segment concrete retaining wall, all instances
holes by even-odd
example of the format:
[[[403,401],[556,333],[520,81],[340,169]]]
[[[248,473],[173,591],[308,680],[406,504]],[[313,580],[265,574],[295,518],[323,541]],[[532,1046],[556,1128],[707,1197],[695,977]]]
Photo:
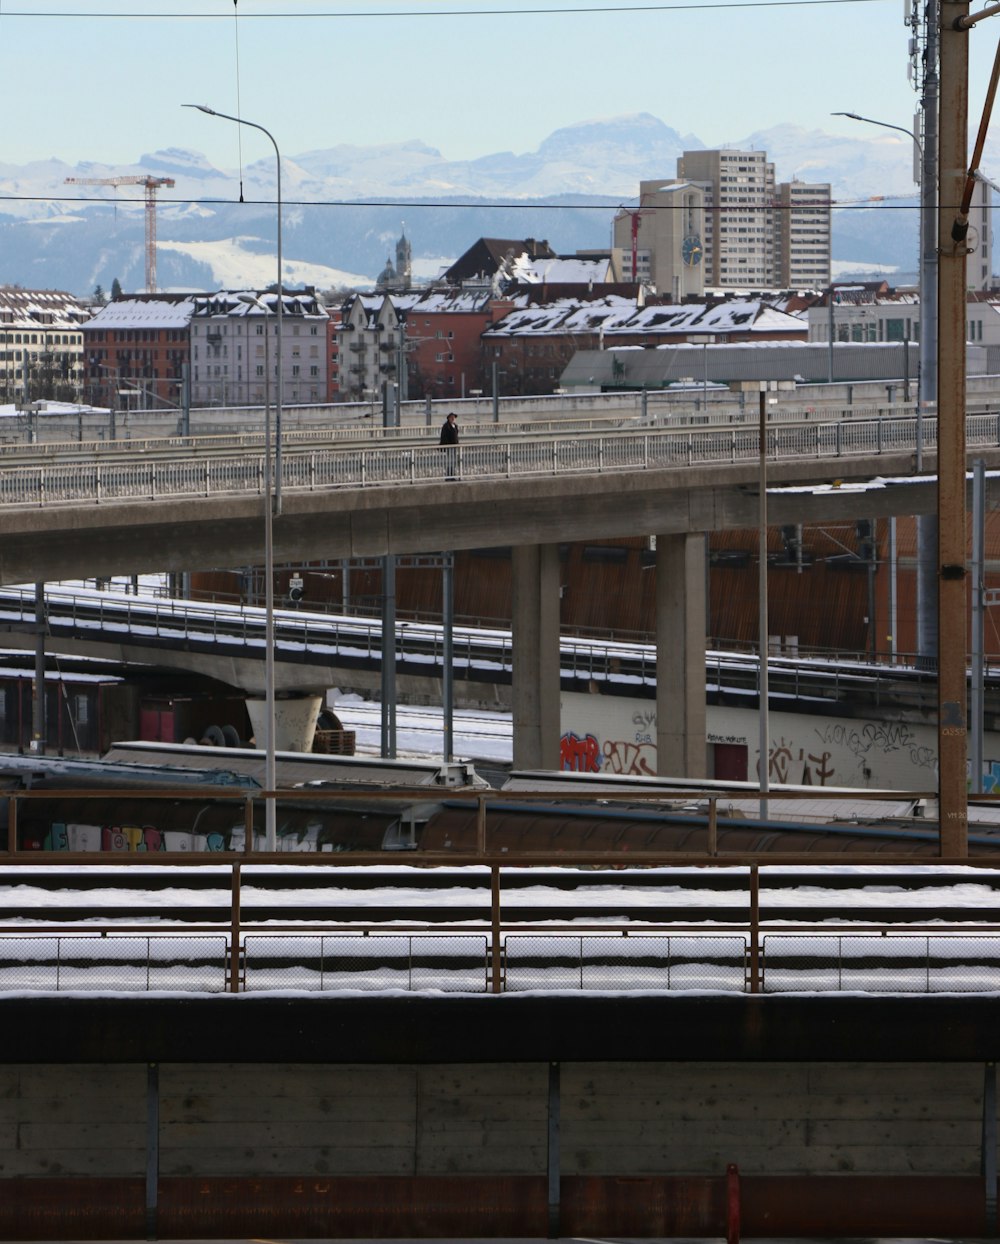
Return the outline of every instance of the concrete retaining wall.
[[[561,1175],[718,1175],[733,1161],[744,1176],[915,1175],[975,1176],[980,1171],[983,1071],[981,1064],[739,1063],[569,1063],[561,1067]],[[160,1177],[542,1175],[546,1169],[548,1067],[545,1063],[468,1065],[160,1065],[158,1075]],[[146,1169],[147,1069],[143,1064],[0,1066],[0,1181],[53,1177],[137,1177]]]

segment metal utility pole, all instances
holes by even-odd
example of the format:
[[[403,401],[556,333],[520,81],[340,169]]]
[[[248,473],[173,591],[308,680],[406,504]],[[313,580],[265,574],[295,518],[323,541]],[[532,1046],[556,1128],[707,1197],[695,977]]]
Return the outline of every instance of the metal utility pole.
[[[46,750],[45,647],[45,639],[47,624],[44,583],[35,583],[35,673],[33,685],[32,710],[32,729],[31,752],[44,755]]]
[[[968,0],[941,0],[941,15],[938,252],[938,471],[937,494],[938,534],[938,616],[940,633],[949,635],[952,641],[938,648],[938,723],[940,854],[949,858],[968,855],[966,768],[967,748],[967,616],[966,409],[966,282],[968,221],[960,212],[968,166]]]
[[[926,31],[921,101],[922,131],[920,182],[920,246],[919,269],[920,326],[916,469],[923,470],[923,415],[936,409],[938,393],[937,353],[938,349],[937,289],[938,277],[937,226],[938,189],[940,16],[938,0],[926,0]],[[938,626],[936,592],[938,525],[937,514],[918,516],[916,522],[917,565],[916,572],[916,646],[919,663],[932,668],[938,651]]]

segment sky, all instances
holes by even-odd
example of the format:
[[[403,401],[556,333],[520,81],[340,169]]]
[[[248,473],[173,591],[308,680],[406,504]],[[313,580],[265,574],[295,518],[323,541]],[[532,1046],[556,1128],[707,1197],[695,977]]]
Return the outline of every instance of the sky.
[[[828,114],[846,109],[910,128],[917,97],[907,80],[907,40],[902,0],[632,0],[235,0],[0,0],[0,33],[6,98],[22,101],[21,123],[5,126],[0,163],[23,164],[56,156],[68,162],[137,163],[143,153],[174,147],[201,152],[219,168],[234,169],[273,154],[265,136],[181,106],[201,102],[269,128],[285,157],[347,143],[360,146],[421,140],[454,161],[504,151],[533,152],[552,131],[584,121],[646,112],[710,147],[738,142],[754,132],[786,122],[857,137],[858,124]],[[971,35],[970,125],[975,133],[1000,23],[985,21]]]

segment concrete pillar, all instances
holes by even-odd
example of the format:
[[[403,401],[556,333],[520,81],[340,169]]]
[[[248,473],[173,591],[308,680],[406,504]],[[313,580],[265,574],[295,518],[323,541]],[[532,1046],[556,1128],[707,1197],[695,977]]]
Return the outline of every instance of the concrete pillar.
[[[559,765],[560,719],[560,655],[559,648],[560,586],[558,545],[515,546],[512,551],[512,639],[513,763],[515,768],[557,769]]]
[[[674,777],[705,778],[707,774],[705,671],[706,600],[705,562],[706,542],[704,534],[658,535],[656,542],[657,753],[657,773]]]

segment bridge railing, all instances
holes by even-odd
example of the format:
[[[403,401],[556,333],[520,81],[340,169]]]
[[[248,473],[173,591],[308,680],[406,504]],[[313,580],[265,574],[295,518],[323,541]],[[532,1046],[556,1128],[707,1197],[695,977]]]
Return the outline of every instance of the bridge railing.
[[[752,462],[759,457],[758,428],[746,423],[729,427],[670,427],[587,436],[573,435],[468,443],[449,449],[441,446],[353,446],[285,452],[282,456],[282,487],[285,491],[429,484],[445,479],[482,480],[668,469]],[[264,493],[264,457],[253,449],[241,455],[144,460],[139,456],[117,461],[54,463],[0,469],[0,506],[41,506]],[[767,432],[767,456],[770,461],[871,456],[915,450],[917,444],[918,420],[912,417],[775,424]],[[967,437],[970,447],[1000,445],[1000,417],[992,415],[970,418]],[[925,417],[919,427],[923,449],[935,447],[936,421]]]

